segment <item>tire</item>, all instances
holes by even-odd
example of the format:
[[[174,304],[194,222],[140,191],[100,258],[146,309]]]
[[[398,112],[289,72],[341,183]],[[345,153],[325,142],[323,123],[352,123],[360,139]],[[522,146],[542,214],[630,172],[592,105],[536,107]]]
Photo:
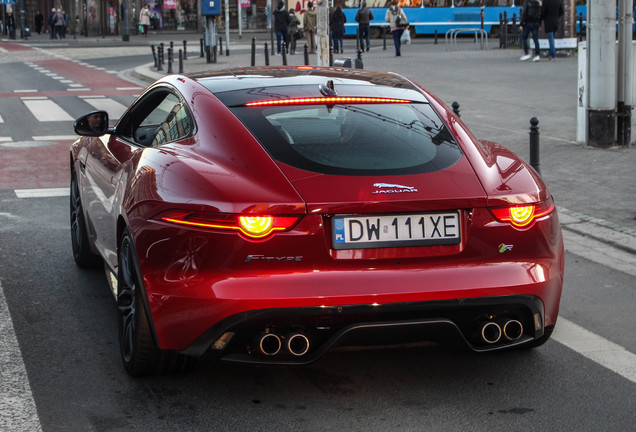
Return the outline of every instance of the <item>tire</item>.
[[[118,284],[117,303],[118,325],[121,357],[124,367],[128,374],[135,377],[186,372],[193,368],[195,364],[195,359],[172,351],[159,349],[155,343],[147,312],[143,302],[140,281],[137,272],[136,255],[129,231],[125,230],[121,237],[118,259]]]
[[[101,263],[101,259],[91,251],[80,194],[76,175],[73,170],[71,174],[70,193],[70,213],[71,239],[74,262],[81,268],[91,268],[96,267]]]

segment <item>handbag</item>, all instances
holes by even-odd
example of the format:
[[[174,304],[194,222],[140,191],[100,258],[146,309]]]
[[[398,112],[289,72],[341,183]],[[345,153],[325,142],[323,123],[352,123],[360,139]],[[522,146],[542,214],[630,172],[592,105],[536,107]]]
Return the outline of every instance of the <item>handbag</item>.
[[[143,33],[142,34],[144,33],[144,28],[143,24],[139,24],[139,33]]]
[[[399,27],[407,27],[409,24],[408,20],[401,17],[403,16],[399,15],[396,20],[396,26]]]

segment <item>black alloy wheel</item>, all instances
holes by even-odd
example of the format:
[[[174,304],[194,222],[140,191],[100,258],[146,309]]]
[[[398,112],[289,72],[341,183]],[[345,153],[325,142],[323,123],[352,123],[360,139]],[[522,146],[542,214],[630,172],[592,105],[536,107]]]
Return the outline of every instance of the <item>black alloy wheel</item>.
[[[136,261],[136,254],[129,231],[125,230],[121,238],[118,256],[118,291],[117,298],[119,335],[121,356],[126,371],[132,376],[142,376],[183,372],[191,369],[195,364],[194,359],[176,352],[158,349],[155,344],[147,313],[142,300],[142,287],[139,282]]]
[[[96,267],[100,262],[100,258],[91,252],[85,221],[76,174],[73,170],[71,174],[70,195],[70,214],[71,236],[72,247],[74,260],[79,267],[86,268]]]

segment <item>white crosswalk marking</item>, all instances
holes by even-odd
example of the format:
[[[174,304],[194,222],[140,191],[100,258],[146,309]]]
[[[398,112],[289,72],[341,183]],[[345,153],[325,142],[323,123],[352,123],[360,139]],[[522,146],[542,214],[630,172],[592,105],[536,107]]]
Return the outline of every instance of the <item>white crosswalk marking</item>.
[[[25,105],[31,112],[36,119],[41,122],[56,121],[70,121],[74,120],[71,116],[54,102],[46,98],[26,98],[20,98]]]
[[[0,114],[0,123],[3,123],[4,121],[4,120]]]
[[[97,109],[107,111],[110,119],[116,119],[120,118],[127,108],[127,107],[112,99],[103,97],[82,97],[83,100],[91,105]]]

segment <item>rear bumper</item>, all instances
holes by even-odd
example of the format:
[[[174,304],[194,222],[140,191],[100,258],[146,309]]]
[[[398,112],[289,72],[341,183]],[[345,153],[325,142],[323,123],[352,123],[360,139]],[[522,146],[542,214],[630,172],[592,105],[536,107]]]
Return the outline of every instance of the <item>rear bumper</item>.
[[[341,306],[268,309],[245,312],[226,318],[203,333],[195,342],[182,352],[189,355],[198,356],[208,354],[225,361],[256,364],[306,364],[314,361],[335,346],[377,345],[389,345],[428,341],[467,347],[475,351],[489,351],[509,348],[530,342],[544,335],[544,304],[538,297],[527,295],[509,296],[419,302]],[[496,323],[502,328],[506,322],[513,320],[521,324],[523,330],[518,334],[503,334],[495,341],[488,342],[483,339],[482,330],[485,323]],[[274,353],[261,351],[258,341],[263,334],[274,335],[280,340],[281,349]],[[301,334],[307,341],[307,350],[300,355],[287,347],[290,337]],[[224,336],[232,335],[230,341],[222,347],[217,341]]]

